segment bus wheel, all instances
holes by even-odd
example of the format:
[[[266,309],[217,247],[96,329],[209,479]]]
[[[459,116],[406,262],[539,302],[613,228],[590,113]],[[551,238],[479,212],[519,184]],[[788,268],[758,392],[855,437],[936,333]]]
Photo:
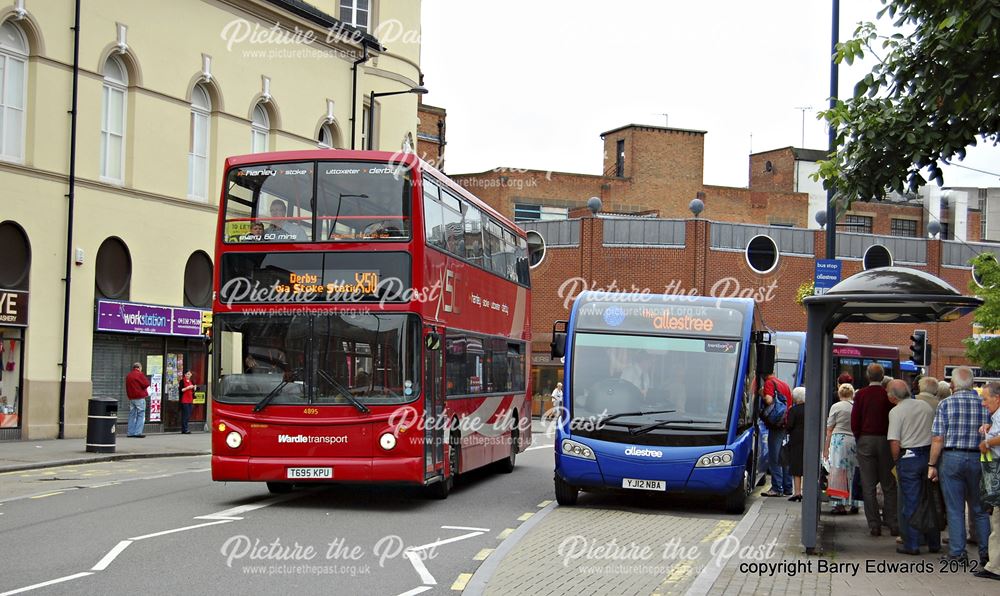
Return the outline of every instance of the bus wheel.
[[[447,498],[453,487],[455,478],[458,474],[459,467],[460,447],[460,438],[457,433],[453,432],[447,448],[447,456],[449,464],[449,472],[448,476],[429,488],[429,493],[432,498],[443,500]]]
[[[289,483],[281,482],[266,482],[268,490],[271,494],[283,494],[290,493],[293,489],[293,484]]]
[[[511,431],[510,440],[511,446],[509,456],[506,458],[497,462],[497,470],[502,473],[510,473],[514,471],[516,460],[516,456],[519,450],[519,429],[515,426]]]
[[[742,514],[745,510],[747,496],[751,493],[753,486],[751,475],[749,470],[745,470],[743,482],[732,491],[725,499],[725,512],[732,514]]]
[[[563,480],[557,474],[554,479],[556,500],[560,505],[567,506],[571,506],[577,503],[579,491],[577,488],[570,485]]]

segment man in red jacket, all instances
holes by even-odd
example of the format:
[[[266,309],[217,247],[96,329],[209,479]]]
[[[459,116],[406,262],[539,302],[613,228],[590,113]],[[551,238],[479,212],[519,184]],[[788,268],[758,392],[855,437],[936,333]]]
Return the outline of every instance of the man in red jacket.
[[[897,485],[891,471],[894,466],[887,437],[889,422],[889,412],[894,404],[889,401],[886,390],[881,386],[885,371],[879,363],[872,363],[867,368],[868,386],[856,391],[851,417],[852,431],[856,438],[858,464],[860,468],[865,512],[871,535],[880,536],[883,522],[888,525],[893,536],[897,536],[899,528],[897,513]],[[883,507],[880,515],[877,498],[877,485],[882,485]]]
[[[132,371],[126,376],[125,383],[126,394],[129,400],[129,412],[127,432],[128,437],[144,438],[143,430],[145,419],[146,398],[150,384],[149,380],[142,372],[142,365],[137,362],[132,365]]]

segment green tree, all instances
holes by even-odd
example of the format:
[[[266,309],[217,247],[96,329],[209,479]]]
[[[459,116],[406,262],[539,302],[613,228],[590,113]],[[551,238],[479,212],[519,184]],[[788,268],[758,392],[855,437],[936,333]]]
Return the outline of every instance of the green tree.
[[[922,171],[926,169],[930,180],[944,183],[940,165],[965,156],[966,148],[981,142],[998,142],[1000,118],[1000,0],[883,0],[878,16],[888,15],[897,29],[912,30],[910,34],[879,35],[873,22],[860,24],[851,40],[838,45],[835,61],[850,64],[869,53],[878,60],[869,74],[856,84],[853,97],[820,114],[835,128],[837,152],[829,161],[821,161],[818,174],[827,189],[832,187],[843,211],[853,200],[883,199],[887,191],[914,191],[926,182]]]
[[[973,258],[971,262],[977,279],[980,283],[970,282],[969,290],[984,300],[984,304],[975,311],[974,322],[981,326],[983,333],[991,334],[1000,328],[1000,265],[992,253],[982,253]],[[976,341],[971,338],[965,340],[968,358],[983,368],[993,370],[1000,369],[1000,337]]]

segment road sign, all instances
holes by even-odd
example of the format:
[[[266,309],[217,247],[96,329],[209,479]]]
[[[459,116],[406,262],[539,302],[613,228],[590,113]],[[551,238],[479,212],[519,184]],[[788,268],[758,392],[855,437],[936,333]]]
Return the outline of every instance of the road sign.
[[[817,259],[815,267],[814,286],[814,295],[820,295],[824,294],[841,281],[841,268],[842,262],[837,259]]]

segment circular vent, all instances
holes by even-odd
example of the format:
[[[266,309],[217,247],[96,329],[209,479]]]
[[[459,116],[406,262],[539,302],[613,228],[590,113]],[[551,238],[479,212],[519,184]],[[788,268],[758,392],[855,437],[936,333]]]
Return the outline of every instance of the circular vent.
[[[7,289],[20,290],[28,290],[30,263],[30,248],[27,237],[19,225],[9,221],[0,224],[0,287]]]
[[[775,242],[770,236],[764,235],[757,235],[748,242],[745,252],[745,256],[748,264],[753,271],[759,274],[764,274],[769,273],[775,269],[778,263],[779,255],[778,248]]]
[[[127,300],[129,296],[132,263],[128,249],[120,239],[112,237],[105,240],[99,248],[96,260],[96,288],[99,297],[114,299],[122,299]]]
[[[868,270],[878,268],[893,266],[893,259],[891,254],[887,248],[880,244],[874,244],[865,251],[863,259],[863,266],[864,270]]]

